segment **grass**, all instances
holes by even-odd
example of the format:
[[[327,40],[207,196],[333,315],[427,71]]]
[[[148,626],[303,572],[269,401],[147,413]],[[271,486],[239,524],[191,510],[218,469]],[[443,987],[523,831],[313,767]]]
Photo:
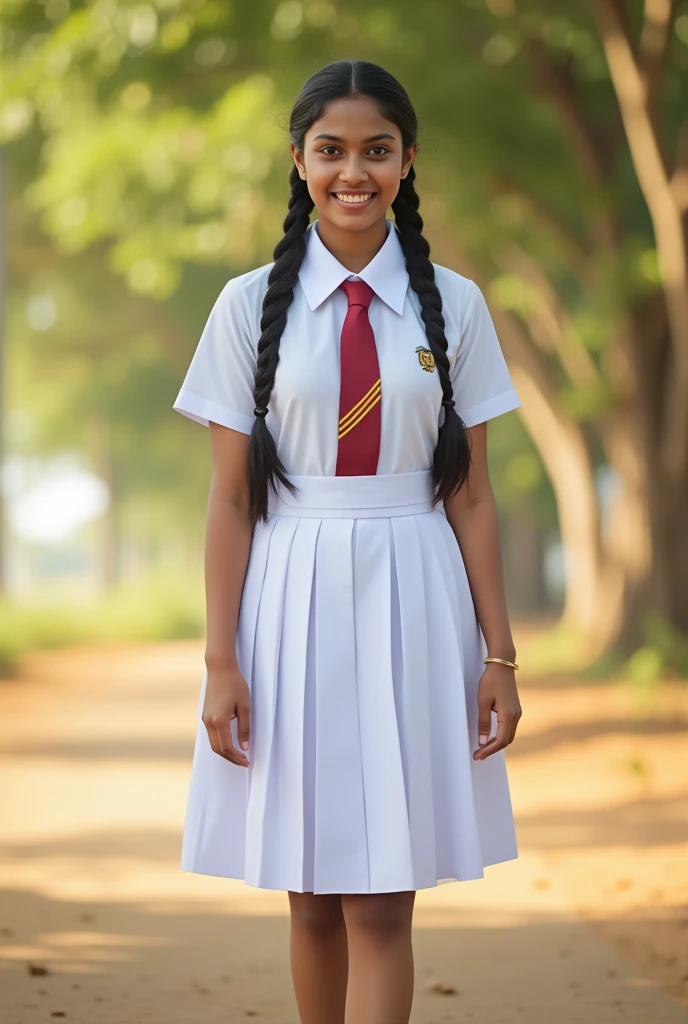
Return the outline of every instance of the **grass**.
[[[205,607],[202,581],[159,575],[116,586],[103,598],[89,603],[67,599],[59,605],[54,600],[19,603],[0,600],[0,676],[12,677],[22,655],[32,650],[104,642],[143,642],[168,639],[202,637],[205,629]]]
[[[591,656],[585,636],[563,623],[558,621],[525,631],[521,642],[517,644],[519,661],[526,667],[530,677],[550,677],[564,676],[588,683],[603,683],[622,680],[638,691],[649,690],[662,678],[688,680],[688,638],[656,612],[646,612],[640,624],[640,645],[633,651],[623,651],[618,647],[612,646],[595,657]]]
[[[104,642],[147,642],[159,640],[202,637],[205,629],[205,602],[202,576],[192,579],[176,573],[160,573],[118,585],[98,601],[88,603],[69,594],[54,596],[30,603],[14,603],[0,600],[0,676],[13,676],[22,655],[32,650]],[[601,684],[622,679],[638,692],[652,691],[659,678],[688,678],[688,640],[658,615],[649,613],[643,624],[644,645],[629,655],[612,648],[593,661],[585,657],[585,639],[559,621],[523,624],[516,631],[519,661],[529,678],[564,676]]]

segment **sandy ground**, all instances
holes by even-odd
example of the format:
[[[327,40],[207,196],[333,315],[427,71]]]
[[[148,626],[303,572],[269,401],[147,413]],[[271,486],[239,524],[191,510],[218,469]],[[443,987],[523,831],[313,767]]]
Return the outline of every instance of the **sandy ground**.
[[[5,1024],[32,1024],[60,1017],[79,1024],[157,1024],[234,1022],[251,1017],[273,1024],[298,1024],[289,971],[289,920],[287,895],[181,871],[178,865],[184,806],[202,669],[202,644],[184,642],[157,646],[40,653],[26,659],[20,678],[0,682],[0,1019]],[[438,1024],[449,1021],[605,1024],[610,1021],[687,1022],[688,1018],[688,686],[664,684],[645,700],[625,686],[546,684],[519,678],[524,715],[516,741],[506,752],[520,849],[519,860],[487,868],[484,879],[445,885],[417,893],[414,938],[416,976],[413,1024]]]

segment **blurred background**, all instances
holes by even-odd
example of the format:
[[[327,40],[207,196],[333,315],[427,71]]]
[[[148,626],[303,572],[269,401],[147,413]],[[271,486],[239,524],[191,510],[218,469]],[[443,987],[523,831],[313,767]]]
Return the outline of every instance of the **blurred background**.
[[[209,309],[227,278],[271,261],[287,207],[289,103],[313,69],[336,55],[360,53],[388,67],[406,85],[420,117],[418,185],[432,258],[476,279],[484,287],[524,408],[490,425],[494,476],[502,516],[509,600],[514,616],[557,625],[540,657],[607,667],[627,659],[635,676],[688,670],[688,456],[688,289],[686,259],[688,192],[688,5],[661,0],[622,4],[492,0],[384,4],[162,0],[149,3],[6,0],[0,18],[3,51],[2,138],[5,271],[2,495],[4,500],[2,574],[8,625],[0,635],[0,653],[7,664],[23,647],[100,636],[196,636],[202,629],[201,559],[209,467],[207,435],[169,413]]]
[[[416,181],[432,259],[475,279],[485,292],[523,408],[490,422],[490,464],[501,517],[507,591],[525,687],[521,749],[509,756],[523,855],[514,871],[532,871],[527,887],[536,902],[565,877],[566,908],[600,919],[664,986],[688,1005],[688,919],[686,747],[688,648],[688,0],[255,0],[4,0],[0,8],[0,370],[0,672],[4,681],[8,768],[35,766],[48,749],[38,789],[29,772],[7,800],[18,854],[44,858],[37,875],[8,875],[8,885],[53,899],[110,899],[111,887],[92,880],[94,858],[113,851],[83,808],[97,806],[107,832],[122,817],[127,855],[108,863],[110,886],[130,898],[140,857],[176,889],[177,848],[204,632],[203,543],[210,468],[209,435],[171,409],[211,305],[227,279],[270,261],[287,210],[290,105],[309,74],[331,60],[352,56],[381,63],[406,86],[421,121]],[[69,827],[36,823],[56,795],[48,776],[61,770],[87,843],[61,845]],[[75,782],[84,767],[106,771],[109,780],[131,762],[135,773],[105,808]],[[67,960],[34,941],[13,954]],[[150,832],[129,831],[133,792]],[[654,1008],[636,1019],[675,1020]],[[609,920],[625,915],[626,931],[614,932]],[[144,724],[136,698],[155,710]]]

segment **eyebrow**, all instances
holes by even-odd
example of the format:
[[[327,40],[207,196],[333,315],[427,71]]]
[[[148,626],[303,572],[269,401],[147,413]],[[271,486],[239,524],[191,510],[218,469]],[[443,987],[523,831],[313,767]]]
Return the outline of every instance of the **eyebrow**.
[[[395,137],[388,133],[380,133],[380,134],[368,137],[362,140],[365,143],[369,143],[381,139],[389,139],[396,141]],[[326,133],[321,133],[313,138],[313,142],[319,139],[328,139],[337,142],[346,142],[344,138],[334,135]]]

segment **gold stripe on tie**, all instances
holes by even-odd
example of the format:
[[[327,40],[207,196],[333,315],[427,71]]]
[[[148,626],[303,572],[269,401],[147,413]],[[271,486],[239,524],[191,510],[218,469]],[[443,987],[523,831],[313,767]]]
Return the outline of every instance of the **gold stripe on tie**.
[[[365,395],[360,399],[352,409],[339,420],[339,428],[341,429],[359,410],[362,405],[372,396],[373,392],[380,389],[381,379],[379,378]]]
[[[342,432],[346,432],[358,422],[375,403],[380,397],[380,381],[378,381],[361,400],[357,403],[355,407],[340,420],[339,427],[339,436],[342,437]]]
[[[353,422],[349,421],[348,425],[341,429],[338,436],[339,440],[343,437],[364,418],[367,414],[381,399],[381,393],[379,387],[376,392],[362,409],[360,409]]]

